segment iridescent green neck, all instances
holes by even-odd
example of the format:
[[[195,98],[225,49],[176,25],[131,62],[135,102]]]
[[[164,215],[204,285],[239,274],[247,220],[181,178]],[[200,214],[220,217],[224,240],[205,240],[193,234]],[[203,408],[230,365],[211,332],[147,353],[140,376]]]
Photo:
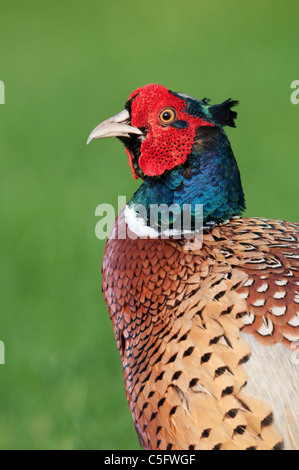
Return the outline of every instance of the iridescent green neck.
[[[158,177],[147,177],[129,202],[130,207],[136,207],[141,203],[149,211],[151,204],[178,204],[182,209],[184,204],[190,204],[192,208],[196,204],[203,204],[203,223],[206,228],[223,222],[235,216],[240,216],[245,207],[245,202],[238,169],[235,159],[228,140],[224,132],[219,130],[212,144],[205,147],[199,142],[194,146],[191,154],[184,165],[175,168]]]

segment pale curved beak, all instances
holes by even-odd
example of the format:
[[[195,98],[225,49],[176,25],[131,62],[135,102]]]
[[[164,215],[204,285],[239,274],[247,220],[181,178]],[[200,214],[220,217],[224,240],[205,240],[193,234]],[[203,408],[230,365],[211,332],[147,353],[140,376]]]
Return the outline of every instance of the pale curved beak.
[[[130,120],[130,113],[126,110],[124,110],[112,117],[104,121],[95,128],[88,137],[87,144],[93,139],[97,139],[111,137],[130,137],[130,134],[137,134],[142,135],[142,131],[139,129],[128,124]]]

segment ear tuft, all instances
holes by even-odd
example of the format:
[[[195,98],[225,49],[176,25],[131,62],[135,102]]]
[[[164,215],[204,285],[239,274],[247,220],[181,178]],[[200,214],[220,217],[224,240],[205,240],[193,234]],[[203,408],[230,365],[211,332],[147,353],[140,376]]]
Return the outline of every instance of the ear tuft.
[[[218,105],[207,106],[207,112],[212,122],[216,125],[236,127],[234,122],[237,117],[237,112],[231,110],[232,107],[237,106],[239,102],[230,98],[229,99]]]

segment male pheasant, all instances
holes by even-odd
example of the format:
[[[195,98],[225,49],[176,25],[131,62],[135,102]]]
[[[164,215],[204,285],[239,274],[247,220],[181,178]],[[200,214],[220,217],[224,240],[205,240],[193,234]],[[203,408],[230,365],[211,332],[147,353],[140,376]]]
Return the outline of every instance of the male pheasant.
[[[102,268],[103,282],[102,286],[122,362],[127,398],[141,446],[145,449],[178,450],[222,449],[227,450],[299,448],[299,355],[297,350],[299,337],[299,224],[267,219],[241,217],[245,204],[238,168],[223,126],[233,126],[237,113],[231,109],[238,103],[230,99],[218,105],[210,105],[208,99],[198,100],[187,95],[170,91],[161,85],[149,84],[131,93],[123,111],[99,125],[92,132],[88,140],[117,136],[125,146],[134,178],[142,178],[143,183],[119,215],[106,245]],[[188,207],[190,218],[189,231],[182,226],[173,230],[179,214],[170,212],[168,237],[163,230],[164,209],[172,205],[184,209]],[[203,208],[203,236],[194,227],[198,204]],[[150,224],[149,211],[152,205],[163,207],[154,227]]]

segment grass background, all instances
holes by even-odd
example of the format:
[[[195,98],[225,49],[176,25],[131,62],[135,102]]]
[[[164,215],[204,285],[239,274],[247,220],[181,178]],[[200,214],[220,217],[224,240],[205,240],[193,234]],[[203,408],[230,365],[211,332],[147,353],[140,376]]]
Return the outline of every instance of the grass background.
[[[119,142],[109,139],[86,146],[86,138],[95,125],[121,110],[131,91],[147,83],[161,83],[173,90],[184,92],[199,98],[210,97],[214,103],[230,98],[240,99],[238,127],[228,131],[240,168],[247,201],[247,216],[263,216],[298,221],[298,187],[299,107],[290,103],[291,81],[299,79],[298,60],[298,2],[289,0],[283,2],[230,0],[202,1],[156,0],[141,2],[136,0],[105,2],[100,0],[46,1],[13,1],[1,3],[0,30],[0,78],[5,84],[5,105],[0,105],[0,198],[1,203],[0,276],[1,301],[0,338],[5,343],[6,363],[0,367],[0,449],[134,449],[139,447],[125,398],[120,361],[100,287],[100,266],[105,242],[95,238],[94,230],[97,220],[94,213],[97,205],[104,202],[117,206],[117,195],[130,196],[140,184],[132,179],[124,150]]]

